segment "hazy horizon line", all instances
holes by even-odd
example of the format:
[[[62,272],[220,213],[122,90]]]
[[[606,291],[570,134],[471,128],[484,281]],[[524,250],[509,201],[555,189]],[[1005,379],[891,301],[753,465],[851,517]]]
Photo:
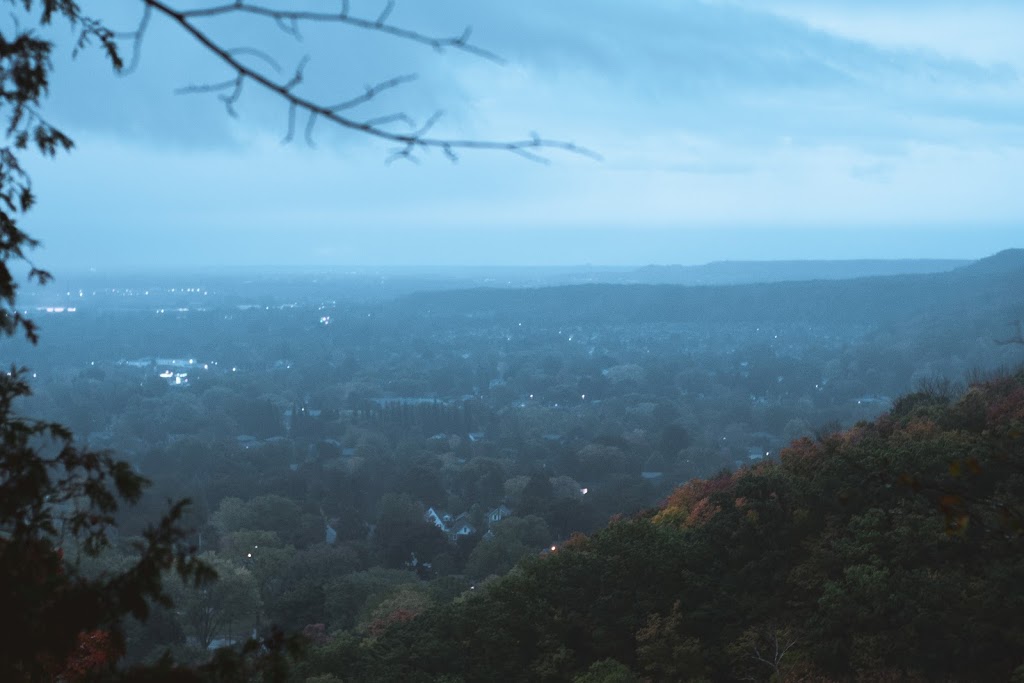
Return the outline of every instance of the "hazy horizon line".
[[[89,267],[73,266],[60,268],[59,272],[79,274],[96,274],[118,272],[126,273],[224,270],[237,271],[282,270],[321,270],[358,272],[372,270],[431,271],[448,269],[457,270],[575,270],[596,269],[618,271],[648,268],[696,268],[724,264],[848,263],[891,263],[904,262],[927,263],[971,263],[1005,251],[1010,251],[1017,248],[1009,248],[979,258],[919,257],[814,258],[718,259],[693,263],[669,262],[639,262],[628,264],[588,263],[538,264],[462,263],[389,264],[385,263],[365,264],[342,263],[336,264],[319,264],[315,263],[299,264],[278,263],[248,264],[183,264],[109,265]]]

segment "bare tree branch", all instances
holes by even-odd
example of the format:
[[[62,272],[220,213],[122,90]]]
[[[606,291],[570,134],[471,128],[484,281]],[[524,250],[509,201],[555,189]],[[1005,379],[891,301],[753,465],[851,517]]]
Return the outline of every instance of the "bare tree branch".
[[[307,54],[299,63],[291,80],[290,80],[284,85],[284,89],[289,91],[291,90],[302,82],[304,77],[304,70],[310,59],[310,58]]]
[[[264,51],[255,48],[245,47],[239,47],[241,48],[226,49],[225,53],[232,56],[241,55],[250,55],[258,57],[276,71],[280,73],[282,69],[280,65],[274,58]]]
[[[237,77],[226,81],[218,83],[186,86],[175,90],[175,94],[201,94],[215,92],[236,86],[238,79]]]
[[[370,101],[385,91],[417,80],[418,76],[415,74],[410,74],[395,77],[372,86],[366,86],[364,94],[338,104],[327,107],[332,111],[341,111],[355,107],[359,105]]]
[[[294,136],[295,121],[297,113],[297,106],[295,103],[291,103],[288,112],[288,125],[286,134],[282,142],[285,143],[291,142]]]
[[[546,162],[545,150],[560,150],[600,160],[600,155],[574,143],[544,138],[536,134],[521,140],[502,141],[467,139],[449,139],[427,136],[442,114],[438,111],[417,128],[408,114],[400,113],[364,119],[348,116],[343,113],[371,101],[384,92],[415,80],[415,75],[401,75],[368,87],[363,94],[333,105],[325,105],[298,94],[295,90],[303,81],[308,56],[302,59],[289,80],[278,80],[243,62],[239,57],[245,55],[256,56],[280,73],[280,66],[270,55],[254,47],[228,48],[215,40],[197,26],[194,20],[237,13],[262,17],[273,21],[288,34],[299,39],[299,22],[334,22],[386,34],[442,50],[452,48],[501,63],[497,56],[469,44],[471,32],[468,28],[456,38],[435,38],[390,24],[388,20],[394,8],[394,0],[390,0],[375,20],[351,16],[348,2],[343,2],[340,13],[281,10],[248,4],[244,0],[193,10],[176,10],[164,0],[141,0],[146,7],[146,14],[135,32],[123,35],[133,41],[134,53],[139,51],[149,21],[148,14],[155,10],[176,24],[235,73],[235,79],[204,85],[190,85],[177,92],[193,94],[224,91],[233,88],[230,94],[220,95],[230,115],[236,116],[235,105],[239,99],[245,80],[277,95],[288,104],[288,122],[285,143],[294,139],[296,117],[300,109],[307,117],[305,140],[312,145],[312,130],[320,119],[398,145],[389,160],[403,159],[414,160],[416,152],[438,148],[449,160],[456,161],[458,150],[486,150],[511,152],[531,161]],[[398,122],[406,123],[412,132],[397,132],[383,126]]]
[[[215,6],[173,13],[185,20],[211,17],[235,13],[258,16],[274,20],[279,25],[283,22],[296,30],[300,22],[325,23],[340,23],[356,28],[378,31],[401,39],[425,45],[439,51],[451,48],[477,56],[502,65],[505,61],[494,53],[468,43],[471,31],[468,27],[458,36],[444,38],[432,37],[416,31],[388,24],[387,20],[395,6],[394,0],[389,0],[383,11],[373,20],[352,16],[347,0],[342,5],[341,13],[286,10],[281,10],[239,1]],[[163,1],[142,0],[147,4],[162,5]],[[167,10],[157,6],[162,12]]]
[[[294,18],[287,20],[281,17],[275,17],[275,21],[281,30],[286,34],[301,42],[303,39],[298,27],[298,20]]]
[[[234,106],[240,98],[243,86],[244,80],[243,76],[241,74],[234,80],[234,88],[229,95],[222,95],[218,97],[224,102],[226,108],[229,115],[233,117],[237,117],[237,113]]]
[[[379,16],[376,22],[376,26],[379,27],[383,26],[393,10],[395,6],[394,0],[388,0],[386,5]]]
[[[759,643],[756,639],[751,647],[752,653],[748,656],[756,662],[763,664],[769,668],[775,677],[781,676],[781,663],[785,656],[798,642],[796,638],[791,637],[787,629],[780,629],[776,626],[761,631],[757,636],[762,639]],[[761,644],[769,646],[762,652]],[[753,677],[746,680],[754,680]]]
[[[311,113],[308,119],[307,124],[305,131],[305,139],[307,143],[310,147],[315,147],[315,144],[313,140],[312,135],[313,129],[315,125],[317,117],[317,113]]]
[[[132,56],[122,73],[126,74],[134,72],[140,60],[142,41],[148,27],[152,14],[152,7],[147,4],[144,8],[142,16],[138,25],[135,31],[128,33],[113,34],[115,38],[124,40],[125,39],[130,40],[132,44]]]
[[[415,123],[405,113],[396,113],[368,119],[364,122],[370,125],[379,126],[396,122],[402,122],[406,124],[411,128],[415,128]]]

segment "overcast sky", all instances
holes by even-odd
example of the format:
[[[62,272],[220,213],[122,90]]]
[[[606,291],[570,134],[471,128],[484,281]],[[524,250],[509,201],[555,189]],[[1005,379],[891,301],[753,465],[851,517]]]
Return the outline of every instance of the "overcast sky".
[[[234,20],[209,20],[201,26],[227,47],[258,47],[275,56],[287,75],[304,53],[312,56],[300,92],[326,103],[357,95],[364,84],[415,71],[420,80],[371,104],[367,116],[401,110],[420,121],[443,108],[437,134],[480,139],[520,138],[534,131],[595,149],[603,162],[552,152],[550,165],[535,164],[504,153],[466,153],[455,166],[438,154],[424,155],[420,164],[387,163],[388,145],[319,124],[313,149],[300,140],[282,145],[288,115],[284,104],[252,87],[244,91],[233,119],[214,95],[174,95],[180,86],[225,80],[231,74],[166,19],[155,15],[133,74],[114,77],[95,49],[71,60],[71,34],[62,28],[49,33],[59,46],[45,114],[77,141],[72,155],[30,164],[40,202],[25,225],[46,244],[34,259],[51,268],[170,265],[641,264],[702,262],[725,259],[977,257],[1024,243],[1024,194],[1019,190],[1024,163],[1024,4],[1016,0],[747,0],[698,2],[683,0],[399,0],[389,21],[430,34],[453,35],[471,23],[474,42],[505,57],[505,65],[338,27],[300,26],[304,40],[298,43],[271,24]],[[101,12],[114,29],[132,28],[142,4],[134,0],[82,0],[85,11]],[[384,3],[352,0],[353,13],[374,18]],[[339,1],[282,4],[337,8]]]

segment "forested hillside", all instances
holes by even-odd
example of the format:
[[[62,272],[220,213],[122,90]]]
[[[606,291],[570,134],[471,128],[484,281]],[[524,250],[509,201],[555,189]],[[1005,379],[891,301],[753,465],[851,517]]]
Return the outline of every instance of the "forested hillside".
[[[778,459],[681,486],[658,508],[618,521],[589,537],[576,537],[527,562],[508,576],[470,589],[451,604],[421,613],[398,609],[367,630],[321,637],[301,672],[322,681],[458,681],[915,680],[1016,680],[1024,674],[1024,526],[1024,370],[976,384],[957,398],[929,390],[904,396],[883,417],[818,440],[798,439]]]

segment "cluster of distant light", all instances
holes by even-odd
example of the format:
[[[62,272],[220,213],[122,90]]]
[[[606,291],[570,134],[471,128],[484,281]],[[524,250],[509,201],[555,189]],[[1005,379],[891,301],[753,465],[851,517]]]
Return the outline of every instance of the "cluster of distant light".
[[[153,292],[161,292],[159,288],[152,290],[148,289],[142,290],[138,290],[130,288],[120,289],[122,288],[111,288],[107,289],[99,290],[100,292],[129,297],[140,296],[148,296]],[[173,293],[191,293],[208,295],[208,291],[200,288],[171,288],[165,291]],[[96,295],[98,291],[93,291],[92,294]]]
[[[235,309],[244,311],[251,310],[279,310],[294,309],[299,307],[299,303],[287,303],[272,306],[256,304],[242,304],[236,305]]]
[[[88,297],[100,298],[104,297],[135,298],[158,296],[162,294],[188,294],[209,296],[209,290],[199,287],[179,287],[163,288],[159,287],[142,289],[134,288],[109,287],[89,290],[82,289],[72,290],[65,290],[64,295],[69,299],[77,299],[82,300]],[[39,312],[52,313],[75,312],[77,307],[65,305],[42,305],[34,308]],[[170,309],[179,312],[188,312],[188,308]],[[169,309],[161,309],[157,312],[162,313]],[[191,310],[204,310],[193,307]]]
[[[172,384],[178,386],[188,383],[188,373],[177,373],[169,370],[160,373],[160,377],[167,380]]]
[[[201,294],[204,296],[209,296],[209,291],[201,287],[184,287],[158,288],[141,289],[112,287],[91,291],[91,295],[105,294],[129,297],[142,296],[149,296],[153,293],[167,292],[172,293],[180,293]],[[77,293],[79,297],[84,297],[85,294],[84,290],[79,289]],[[66,296],[72,296],[74,292],[66,291]]]
[[[121,361],[120,364],[139,368],[147,368],[151,367],[161,371],[157,375],[173,386],[183,386],[189,383],[189,371],[199,370],[209,371],[212,366],[219,366],[218,361],[198,362],[193,358],[184,359],[180,358],[144,358],[139,360]],[[237,367],[232,367],[230,372],[237,372]]]

